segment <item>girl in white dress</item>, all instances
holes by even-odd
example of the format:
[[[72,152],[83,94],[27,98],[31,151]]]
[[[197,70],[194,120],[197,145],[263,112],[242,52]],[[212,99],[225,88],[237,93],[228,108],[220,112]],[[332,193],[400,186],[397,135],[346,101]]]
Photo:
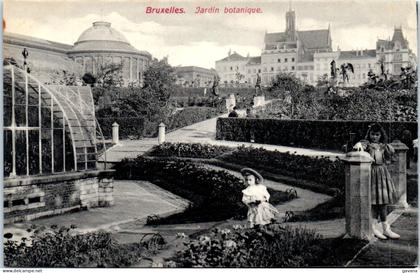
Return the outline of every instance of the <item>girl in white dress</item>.
[[[249,186],[243,191],[243,195],[242,202],[246,204],[248,208],[248,221],[251,228],[257,225],[265,225],[271,223],[274,218],[276,213],[278,213],[277,209],[268,203],[270,196],[268,192],[266,187],[262,185],[263,179],[259,173],[252,169],[248,168],[245,168],[240,171]]]

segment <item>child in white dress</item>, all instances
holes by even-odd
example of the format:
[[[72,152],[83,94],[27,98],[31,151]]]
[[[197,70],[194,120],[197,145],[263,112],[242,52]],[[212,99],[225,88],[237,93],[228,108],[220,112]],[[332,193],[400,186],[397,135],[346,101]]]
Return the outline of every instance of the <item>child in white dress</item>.
[[[248,206],[248,221],[251,228],[257,225],[265,225],[271,223],[274,218],[276,213],[278,213],[277,209],[268,203],[270,196],[265,186],[261,184],[263,180],[262,176],[254,170],[249,168],[245,168],[241,170],[241,173],[245,179],[249,186],[243,191],[243,195],[242,202]]]

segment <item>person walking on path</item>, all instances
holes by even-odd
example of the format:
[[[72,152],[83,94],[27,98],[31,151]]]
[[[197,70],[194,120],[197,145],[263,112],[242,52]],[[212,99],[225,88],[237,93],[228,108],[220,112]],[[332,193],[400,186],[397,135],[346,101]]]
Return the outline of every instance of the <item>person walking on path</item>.
[[[235,107],[237,106],[233,107],[233,111],[230,112],[228,116],[229,117],[237,117],[235,118],[239,117],[239,116],[236,110],[237,110],[237,107]]]
[[[275,216],[278,212],[277,209],[268,203],[270,196],[268,192],[266,187],[262,185],[263,177],[256,171],[250,168],[245,168],[241,170],[241,173],[244,178],[246,183],[248,183],[248,187],[242,191],[243,195],[242,202],[246,204],[248,208],[248,212],[247,216],[248,222],[250,227],[266,225],[270,223],[274,220]]]
[[[373,161],[371,169],[371,194],[372,214],[373,218],[372,225],[373,234],[380,239],[388,239],[386,238],[397,239],[401,237],[398,234],[392,231],[387,221],[387,206],[395,203],[397,199],[397,193],[393,182],[389,172],[386,166],[386,163],[395,152],[394,148],[389,144],[387,142],[387,136],[384,129],[378,124],[372,124],[369,128],[366,134],[365,139],[355,144],[354,149],[361,151],[364,150],[370,154],[374,161]],[[383,233],[378,227],[378,217],[379,217],[382,225]]]

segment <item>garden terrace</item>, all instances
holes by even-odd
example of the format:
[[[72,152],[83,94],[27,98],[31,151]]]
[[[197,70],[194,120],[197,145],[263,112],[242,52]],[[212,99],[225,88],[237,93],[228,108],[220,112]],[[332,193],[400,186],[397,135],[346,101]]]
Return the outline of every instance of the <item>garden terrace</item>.
[[[236,218],[243,219],[246,215],[247,208],[242,202],[242,190],[246,187],[244,182],[235,176],[224,171],[212,170],[195,163],[178,160],[153,159],[141,157],[131,160],[124,160],[115,166],[118,179],[127,179],[144,180],[149,181],[163,188],[192,202],[192,206],[188,208],[183,212],[163,219],[156,219],[148,222],[151,224],[172,224],[217,221],[225,220],[231,218]],[[279,204],[288,201],[289,197],[287,193],[268,189],[271,196],[270,201],[274,204]]]

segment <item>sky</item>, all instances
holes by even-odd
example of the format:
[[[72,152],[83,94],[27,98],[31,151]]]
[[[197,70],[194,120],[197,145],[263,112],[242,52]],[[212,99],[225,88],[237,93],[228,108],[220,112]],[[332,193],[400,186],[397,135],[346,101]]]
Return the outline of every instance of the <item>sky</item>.
[[[291,1],[259,0],[250,1],[234,0],[196,0],[167,2],[158,0],[35,0],[4,0],[4,18],[6,22],[6,32],[16,33],[68,44],[74,44],[82,32],[91,26],[94,21],[111,21],[112,27],[124,34],[130,43],[138,49],[147,51],[157,58],[168,56],[169,63],[174,66],[186,66],[191,65],[214,69],[216,60],[226,57],[229,50],[234,51],[242,55],[260,56],[265,32],[284,32],[286,23],[285,14],[290,7],[296,12],[296,23],[298,30],[326,29],[330,26],[334,51],[339,46],[342,50],[365,49],[374,49],[378,38],[385,39],[392,38],[394,26],[401,26],[412,50],[417,54],[417,31],[416,2],[412,0],[347,0],[331,1],[323,0],[311,1],[295,0]],[[186,14],[145,14],[146,7],[173,7],[185,8]],[[259,14],[223,14],[224,7],[258,7],[263,11]],[[197,7],[214,7],[220,8],[220,14],[195,14]]]

